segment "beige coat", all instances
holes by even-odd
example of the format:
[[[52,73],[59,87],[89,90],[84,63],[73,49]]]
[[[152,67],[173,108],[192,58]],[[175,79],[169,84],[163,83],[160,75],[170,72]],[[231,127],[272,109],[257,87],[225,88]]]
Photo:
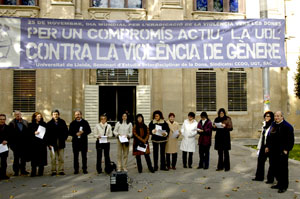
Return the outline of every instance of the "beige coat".
[[[178,123],[174,121],[173,125],[168,119],[167,124],[168,124],[170,129],[170,133],[168,137],[168,140],[166,146],[166,153],[177,153],[178,151],[178,138],[173,138],[173,132],[178,130],[180,133],[180,127]]]

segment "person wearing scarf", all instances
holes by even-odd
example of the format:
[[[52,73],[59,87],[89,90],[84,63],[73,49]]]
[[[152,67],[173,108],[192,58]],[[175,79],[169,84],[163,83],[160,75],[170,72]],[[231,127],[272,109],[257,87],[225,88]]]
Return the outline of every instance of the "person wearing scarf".
[[[222,108],[218,110],[218,117],[214,119],[213,130],[216,131],[215,140],[215,148],[218,152],[218,160],[217,171],[221,171],[221,170],[225,169],[225,171],[229,171],[230,169],[230,163],[229,150],[231,150],[231,144],[230,133],[233,129],[231,118],[226,115],[226,112],[224,108]],[[217,128],[216,123],[222,124],[222,128]]]
[[[149,129],[144,123],[144,118],[142,114],[138,114],[136,117],[136,125],[134,125],[133,130],[133,155],[137,156],[136,157],[137,166],[139,174],[140,172],[141,174],[143,169],[142,166],[141,159],[141,155],[144,155],[145,159],[147,163],[148,168],[151,173],[154,173],[154,170],[152,166],[151,160],[149,154],[150,154],[150,150],[148,141],[150,133],[149,134]],[[144,152],[140,150],[137,149],[140,148],[138,149],[145,148],[146,148],[146,151]]]
[[[263,181],[264,179],[264,173],[265,163],[268,157],[268,155],[269,154],[265,153],[266,143],[267,134],[270,132],[272,123],[273,123],[274,119],[274,113],[270,111],[267,111],[264,115],[264,120],[262,130],[259,141],[257,147],[258,151],[257,168],[255,176],[256,177],[252,180],[255,181]],[[267,184],[272,184],[274,180],[274,176],[271,164],[269,164],[269,168],[267,176]],[[269,162],[271,162],[271,161],[269,157]]]

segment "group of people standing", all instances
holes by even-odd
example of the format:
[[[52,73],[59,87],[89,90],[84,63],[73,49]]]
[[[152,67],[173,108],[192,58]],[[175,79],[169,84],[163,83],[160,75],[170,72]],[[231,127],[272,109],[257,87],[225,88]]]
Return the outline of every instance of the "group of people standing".
[[[264,114],[264,120],[261,135],[257,146],[258,150],[258,155],[257,168],[255,176],[254,181],[264,181],[265,174],[264,169],[267,158],[269,158],[269,166],[266,184],[273,184],[275,179],[277,180],[277,184],[270,187],[273,189],[278,189],[278,193],[283,193],[287,190],[289,182],[288,177],[288,161],[289,153],[292,149],[294,145],[294,130],[292,126],[288,122],[284,120],[284,116],[282,112],[278,111],[274,114],[273,112],[269,111]]]
[[[153,117],[148,126],[144,123],[144,118],[142,114],[137,114],[134,125],[129,121],[127,113],[122,114],[122,118],[116,124],[114,130],[107,122],[107,115],[100,115],[100,121],[94,128],[93,135],[96,139],[97,162],[96,167],[98,173],[102,173],[102,156],[104,152],[105,167],[104,172],[109,173],[114,169],[110,157],[110,138],[114,136],[117,137],[117,163],[116,167],[117,171],[128,171],[127,166],[130,142],[133,137],[133,154],[136,158],[137,167],[140,174],[143,170],[141,158],[141,154],[145,157],[149,171],[153,173],[159,169],[166,171],[171,169],[176,170],[177,157],[178,151],[178,138],[182,135],[182,141],[180,145],[184,168],[192,168],[193,160],[193,154],[196,149],[196,134],[200,135],[198,140],[200,161],[197,169],[209,169],[209,159],[212,131],[216,130],[215,148],[218,152],[219,156],[217,170],[230,171],[229,155],[230,145],[230,132],[232,128],[231,118],[227,116],[224,109],[220,109],[217,117],[214,122],[210,121],[206,112],[201,113],[201,119],[198,123],[195,119],[195,113],[190,112],[187,119],[183,123],[181,127],[175,120],[175,114],[170,112],[167,122],[164,118],[162,112],[158,110],[153,112]],[[42,176],[44,172],[44,166],[47,165],[47,149],[49,150],[51,161],[51,175],[65,175],[64,170],[64,150],[68,136],[72,136],[72,144],[74,159],[74,174],[79,174],[79,154],[81,151],[82,167],[83,174],[88,174],[87,167],[88,135],[92,132],[89,123],[83,119],[81,111],[76,111],[74,115],[75,119],[70,123],[69,128],[64,120],[60,118],[59,110],[55,110],[51,112],[52,118],[48,123],[44,123],[42,114],[38,112],[33,114],[31,124],[23,119],[20,111],[14,111],[15,118],[7,126],[5,123],[6,119],[6,115],[0,113],[0,144],[9,146],[13,152],[14,159],[13,166],[14,176],[30,174],[26,170],[26,162],[31,161],[31,176]],[[6,179],[10,178],[6,174],[8,151],[0,153],[1,160],[0,179]],[[149,142],[150,134],[153,147],[153,158],[154,164],[151,163]]]

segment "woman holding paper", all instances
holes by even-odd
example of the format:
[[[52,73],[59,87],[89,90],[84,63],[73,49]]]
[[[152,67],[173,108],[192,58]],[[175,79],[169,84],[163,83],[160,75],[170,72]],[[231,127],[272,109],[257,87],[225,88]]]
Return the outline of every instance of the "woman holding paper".
[[[176,170],[177,155],[178,149],[178,138],[180,135],[180,128],[179,124],[175,121],[175,115],[174,113],[170,113],[169,115],[169,119],[167,122],[169,126],[170,130],[170,135],[168,136],[168,140],[166,146],[166,156],[167,168],[170,169]],[[171,165],[171,154],[172,156],[172,168]]]
[[[154,169],[156,172],[158,169],[158,159],[159,147],[160,149],[160,170],[162,170],[167,171],[165,159],[165,150],[166,144],[170,130],[168,125],[164,119],[163,115],[161,111],[158,110],[153,112],[153,119],[149,124],[149,129],[152,136],[153,148]]]
[[[198,124],[196,120],[195,119],[195,113],[191,112],[188,115],[188,119],[185,120],[183,124],[181,129],[181,133],[183,137],[180,147],[180,148],[182,151],[183,167],[186,168],[187,168],[187,153],[189,153],[188,164],[189,168],[192,168],[193,158],[193,153],[195,152],[196,144],[195,136],[197,135],[197,126]]]
[[[226,112],[224,108],[220,108],[218,112],[218,116],[214,121],[213,128],[216,132],[215,139],[215,148],[218,152],[218,160],[217,171],[221,171],[221,170],[225,169],[225,171],[229,171],[230,169],[230,162],[229,151],[231,148],[230,131],[234,130],[233,129],[231,118],[226,115]]]
[[[126,172],[128,171],[127,168],[127,164],[129,149],[129,140],[132,136],[132,126],[131,122],[129,122],[127,113],[123,113],[122,118],[116,125],[113,134],[118,138],[117,145],[118,143],[117,162],[117,171],[119,172],[122,170]]]
[[[210,148],[211,144],[212,128],[212,123],[208,117],[207,113],[206,112],[202,112],[200,116],[201,118],[201,119],[198,124],[198,134],[200,134],[200,136],[198,140],[199,150],[199,157],[200,159],[198,169],[203,169],[201,168],[207,169],[209,168],[209,164]]]
[[[97,163],[96,165],[98,174],[102,173],[102,163],[101,165],[102,159],[102,151],[104,151],[105,161],[105,169],[106,173],[110,173],[111,172],[110,167],[110,154],[109,156],[110,150],[110,143],[107,138],[113,137],[112,136],[112,134],[111,125],[107,123],[107,116],[105,115],[101,115],[100,118],[100,123],[96,124],[94,131],[94,137],[97,138],[96,144],[97,154]]]
[[[31,177],[32,177],[36,176],[37,172],[37,166],[38,168],[38,176],[42,176],[44,172],[44,168],[47,164],[47,143],[45,140],[46,127],[46,123],[43,121],[43,117],[41,113],[37,112],[35,112],[32,116],[32,123],[29,124],[29,129],[31,133],[32,137],[31,150],[31,165],[32,169],[31,170]]]
[[[148,141],[149,137],[149,131],[148,127],[144,124],[144,118],[142,114],[138,114],[136,117],[136,123],[133,128],[133,155],[137,156],[136,157],[137,166],[139,174],[140,172],[141,174],[143,169],[142,166],[141,159],[141,155],[144,155],[145,159],[147,163],[148,168],[150,172],[154,173],[154,170],[152,166],[151,160],[149,154],[150,154],[150,150]]]

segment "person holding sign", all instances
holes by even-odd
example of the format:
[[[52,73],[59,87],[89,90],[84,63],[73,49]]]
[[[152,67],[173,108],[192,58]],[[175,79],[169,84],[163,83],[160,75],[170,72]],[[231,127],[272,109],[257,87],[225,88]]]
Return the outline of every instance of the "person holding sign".
[[[210,121],[206,112],[202,112],[200,116],[201,118],[201,119],[198,124],[197,130],[200,135],[199,140],[198,138],[199,152],[199,157],[200,159],[198,169],[203,169],[201,168],[208,169],[209,167],[209,161],[210,151],[212,132],[212,122]]]
[[[164,170],[167,171],[165,159],[165,148],[168,137],[170,130],[168,125],[164,119],[163,115],[161,111],[158,110],[153,112],[153,119],[149,124],[149,128],[151,136],[152,134],[153,149],[154,169],[156,172],[158,169],[158,160],[159,146],[160,148],[160,170]]]
[[[105,171],[106,173],[110,173],[111,172],[110,165],[110,157],[109,152],[110,154],[110,144],[107,138],[113,137],[112,136],[112,130],[111,125],[107,123],[107,116],[104,114],[100,116],[100,123],[96,124],[94,131],[94,137],[97,138],[96,144],[97,154],[97,161],[96,166],[98,174],[102,173],[102,164],[101,166],[102,158],[102,151],[104,151],[105,161]]]
[[[0,114],[0,158],[1,162],[0,169],[0,180],[6,180],[10,178],[6,175],[7,165],[7,159],[9,151],[8,150],[8,141],[9,137],[8,137],[11,130],[9,126],[5,124],[6,119],[6,115],[4,114]]]
[[[178,142],[178,138],[180,135],[180,128],[179,124],[175,121],[175,115],[174,113],[170,113],[169,115],[169,119],[167,122],[168,126],[169,124],[170,131],[170,135],[168,136],[168,140],[166,146],[166,156],[167,168],[170,169],[176,170],[177,156]],[[171,165],[171,154],[172,156],[172,168]]]
[[[154,170],[152,166],[151,160],[149,154],[150,154],[150,150],[148,141],[149,137],[149,131],[148,127],[144,124],[144,118],[142,114],[139,114],[136,116],[136,120],[135,125],[133,128],[133,155],[137,156],[136,157],[137,166],[139,174],[140,172],[141,174],[143,169],[142,166],[141,159],[141,155],[144,155],[145,159],[147,163],[148,168],[151,173],[154,173]]]
[[[31,144],[31,168],[32,166],[31,173],[31,177],[35,177],[37,172],[37,166],[38,168],[38,176],[42,176],[44,172],[44,168],[47,164],[47,144],[45,139],[46,128],[46,124],[43,120],[43,117],[41,113],[37,112],[35,112],[32,116],[32,123],[29,124],[29,130],[31,134],[32,139]]]
[[[72,144],[74,159],[74,174],[78,174],[79,172],[79,153],[81,150],[82,164],[82,169],[84,174],[88,174],[87,167],[87,161],[88,141],[88,136],[91,132],[91,130],[90,126],[88,122],[82,118],[82,113],[79,109],[78,111],[75,111],[75,120],[74,120],[70,123],[69,130],[69,135],[72,136]]]
[[[185,120],[182,126],[181,131],[183,138],[181,142],[180,148],[182,151],[183,168],[187,168],[187,153],[189,153],[188,162],[189,169],[190,168],[192,168],[193,158],[193,153],[195,152],[196,144],[195,136],[197,135],[197,122],[195,119],[195,113],[191,112],[188,115],[188,119]]]
[[[215,140],[215,148],[218,152],[218,160],[217,171],[221,171],[221,170],[225,169],[225,171],[229,171],[230,169],[230,162],[229,151],[231,148],[230,131],[234,130],[233,129],[231,118],[226,115],[226,112],[224,108],[220,108],[218,111],[218,117],[214,119],[213,130],[216,131]]]
[[[122,119],[118,122],[117,123],[114,130],[114,134],[118,139],[117,141],[118,145],[118,149],[117,158],[118,156],[117,163],[117,171],[119,172],[122,170],[126,172],[128,171],[127,168],[127,164],[129,149],[129,140],[132,136],[132,126],[131,122],[129,122],[127,113],[123,113],[122,115]]]
[[[52,112],[52,120],[50,120],[47,124],[47,140],[50,151],[51,150],[50,154],[51,160],[52,169],[51,167],[52,174],[50,175],[55,176],[57,173],[57,170],[59,173],[57,174],[62,175],[65,175],[64,170],[64,150],[66,146],[65,142],[68,136],[68,128],[65,121],[64,120],[60,118],[60,115],[59,110],[55,110],[53,111]],[[57,169],[57,159],[58,161],[58,170]]]

